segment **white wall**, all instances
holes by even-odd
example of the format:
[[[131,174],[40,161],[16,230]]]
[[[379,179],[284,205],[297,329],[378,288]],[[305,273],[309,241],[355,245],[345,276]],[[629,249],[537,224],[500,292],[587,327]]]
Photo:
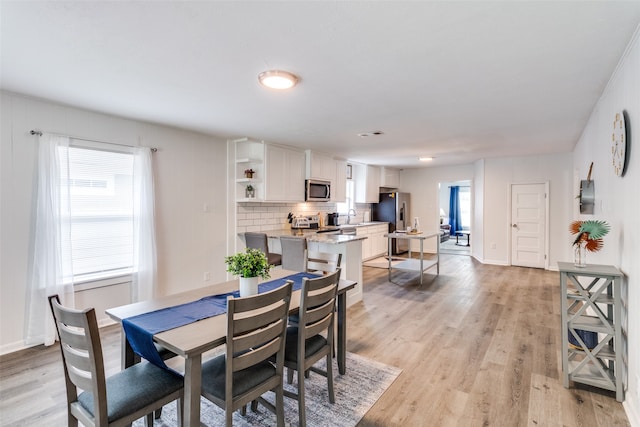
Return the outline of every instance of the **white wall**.
[[[225,280],[226,235],[220,230],[225,227],[227,215],[226,194],[226,141],[195,133],[64,106],[1,91],[0,170],[0,354],[23,348],[24,312],[34,213],[33,208],[37,159],[37,137],[29,134],[29,130],[34,129],[109,142],[156,147],[158,151],[153,156],[156,202],[158,258],[158,282],[160,294],[169,294],[205,285],[204,272],[208,271],[211,275],[210,283]],[[77,293],[77,305],[95,305],[100,321],[105,322],[104,308],[129,303],[128,284]]]
[[[501,265],[510,265],[510,185],[516,183],[540,183],[549,182],[549,207],[550,211],[549,230],[549,269],[557,269],[557,261],[571,261],[570,233],[567,232],[571,216],[571,207],[575,202],[572,188],[572,157],[570,153],[560,154],[504,158],[484,159],[482,166],[476,163],[476,168],[483,168],[483,192],[475,197],[483,197],[484,210],[482,214],[483,222],[482,257],[478,257],[482,262]],[[475,239],[477,245],[480,239]]]
[[[590,163],[594,163],[592,177],[595,187],[595,207],[593,215],[580,215],[576,205],[573,211],[573,219],[595,219],[606,220],[612,227],[610,232],[604,239],[604,248],[596,254],[587,253],[587,263],[612,264],[618,266],[626,276],[622,294],[626,302],[627,312],[623,319],[623,327],[628,339],[628,388],[624,405],[632,425],[640,426],[640,229],[639,224],[640,210],[640,26],[594,110],[574,151],[573,160],[577,174],[582,179],[586,179]],[[614,175],[611,165],[611,137],[613,121],[616,111],[626,110],[629,118],[627,126],[631,131],[630,142],[631,146],[628,170],[623,178]]]

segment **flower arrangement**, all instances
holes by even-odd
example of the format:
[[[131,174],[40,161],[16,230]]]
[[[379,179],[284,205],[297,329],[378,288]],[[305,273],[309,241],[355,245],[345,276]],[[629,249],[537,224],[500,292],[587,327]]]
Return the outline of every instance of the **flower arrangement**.
[[[270,276],[269,272],[272,267],[268,262],[266,255],[261,250],[252,248],[246,248],[246,250],[231,256],[225,257],[225,262],[227,265],[227,271],[235,275],[238,275],[245,278],[254,277],[261,277],[267,280]]]
[[[591,252],[598,252],[603,246],[603,237],[609,232],[610,228],[609,224],[605,221],[595,220],[587,220],[585,221],[573,221],[570,226],[570,232],[575,235],[577,235],[573,243],[573,246],[584,246],[585,249]]]

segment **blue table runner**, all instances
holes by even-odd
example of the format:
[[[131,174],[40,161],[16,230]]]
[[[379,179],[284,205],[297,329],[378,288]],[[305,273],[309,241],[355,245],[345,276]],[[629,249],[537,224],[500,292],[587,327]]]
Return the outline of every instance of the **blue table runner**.
[[[204,319],[226,313],[227,309],[227,299],[231,296],[239,298],[239,291],[228,293],[204,297],[199,300],[146,313],[124,319],[122,323],[127,339],[133,350],[136,354],[154,364],[165,369],[169,369],[161,358],[153,341],[153,335],[162,332],[192,323]],[[259,284],[258,289],[259,293],[267,292],[284,285],[286,280],[294,281],[293,290],[301,289],[303,278],[317,278],[317,275],[310,273],[297,273],[282,278]]]

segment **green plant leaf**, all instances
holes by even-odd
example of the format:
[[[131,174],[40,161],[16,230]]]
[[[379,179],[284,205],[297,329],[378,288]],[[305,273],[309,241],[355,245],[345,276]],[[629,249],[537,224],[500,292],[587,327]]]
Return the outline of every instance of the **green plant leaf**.
[[[585,221],[582,221],[579,231],[582,233],[587,233],[588,235],[587,240],[595,240],[600,239],[606,235],[609,232],[610,228],[609,224],[605,221],[597,220],[589,220]]]
[[[268,261],[266,256],[261,250],[252,248],[246,248],[245,251],[231,256],[225,257],[225,262],[227,265],[227,271],[235,275],[238,275],[246,278],[249,277],[261,277],[265,279],[270,277],[269,271],[273,266],[268,264]]]

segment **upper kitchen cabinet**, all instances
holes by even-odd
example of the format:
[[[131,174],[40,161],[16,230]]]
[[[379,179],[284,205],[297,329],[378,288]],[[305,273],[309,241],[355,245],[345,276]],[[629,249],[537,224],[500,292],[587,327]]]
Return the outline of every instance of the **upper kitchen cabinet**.
[[[290,202],[304,202],[305,155],[302,151],[244,138],[235,141],[236,185],[236,202],[257,202],[270,201],[279,202],[283,201]]]
[[[346,188],[347,180],[347,160],[335,160],[336,164],[336,176],[335,181],[332,186],[331,193],[331,201],[345,203],[347,196]]]
[[[304,191],[305,169],[305,153],[301,151],[271,144],[266,144],[265,148],[266,158],[266,183],[265,187],[266,201],[274,201],[297,202],[304,201],[305,197]]]
[[[400,170],[386,167],[382,167],[381,174],[381,180],[380,187],[395,188],[399,188],[400,184]]]
[[[381,168],[376,166],[354,163],[352,165],[352,175],[354,180],[355,200],[356,203],[379,203],[379,190],[381,179]]]
[[[336,161],[333,157],[320,153],[309,150],[306,150],[306,179],[315,179],[329,181],[333,184],[336,179]]]

